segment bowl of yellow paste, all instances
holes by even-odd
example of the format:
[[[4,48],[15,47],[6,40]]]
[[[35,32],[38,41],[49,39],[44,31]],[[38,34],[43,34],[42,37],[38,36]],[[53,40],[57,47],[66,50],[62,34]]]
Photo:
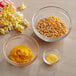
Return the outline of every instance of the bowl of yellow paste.
[[[35,39],[32,38],[32,37],[25,34],[21,34],[13,36],[9,38],[8,38],[3,47],[3,52],[6,60],[11,64],[17,66],[26,66],[34,62],[36,59],[38,55],[38,48],[39,48],[38,44]]]
[[[49,64],[47,65],[52,65],[58,62],[59,62],[60,58],[61,60],[60,52],[56,49],[47,49],[49,50],[45,50],[43,53],[43,59],[44,63]]]

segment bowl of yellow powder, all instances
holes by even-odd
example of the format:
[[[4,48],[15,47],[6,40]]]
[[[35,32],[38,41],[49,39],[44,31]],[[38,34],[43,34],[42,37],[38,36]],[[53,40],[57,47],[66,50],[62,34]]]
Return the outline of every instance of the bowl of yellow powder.
[[[47,49],[49,50],[45,50],[43,53],[43,59],[44,63],[49,64],[47,65],[52,65],[58,62],[59,62],[60,58],[61,60],[60,52],[56,49]]]
[[[29,65],[35,61],[38,55],[38,48],[39,48],[38,44],[35,39],[30,36],[29,36],[25,34],[21,34],[13,36],[9,38],[8,38],[3,47],[3,52],[6,60],[11,64],[17,66],[25,66]]]

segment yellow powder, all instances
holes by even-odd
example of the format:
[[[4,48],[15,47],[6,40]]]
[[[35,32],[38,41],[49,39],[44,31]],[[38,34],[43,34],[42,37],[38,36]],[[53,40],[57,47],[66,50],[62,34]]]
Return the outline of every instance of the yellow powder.
[[[58,61],[58,57],[54,54],[47,54],[45,58],[47,62],[54,63]]]
[[[16,46],[11,50],[10,55],[10,59],[15,62],[21,63],[28,62],[32,59],[33,55],[32,50],[29,48],[25,46],[19,45],[21,46]]]

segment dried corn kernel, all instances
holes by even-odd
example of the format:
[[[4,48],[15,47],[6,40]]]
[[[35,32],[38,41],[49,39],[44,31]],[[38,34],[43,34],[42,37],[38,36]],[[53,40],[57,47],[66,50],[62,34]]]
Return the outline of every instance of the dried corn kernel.
[[[38,32],[42,35],[49,37],[55,37],[53,38],[58,37],[59,37],[65,34],[66,32],[66,27],[63,21],[62,22],[59,18],[55,18],[53,15],[52,17],[48,17],[41,19],[40,20],[36,25],[36,28]]]

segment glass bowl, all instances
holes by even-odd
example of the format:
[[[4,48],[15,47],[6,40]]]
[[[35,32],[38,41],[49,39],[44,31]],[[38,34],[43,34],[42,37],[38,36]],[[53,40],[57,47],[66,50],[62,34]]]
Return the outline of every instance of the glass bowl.
[[[59,62],[61,58],[60,52],[56,49],[47,49],[49,50],[45,50],[43,53],[43,59],[44,63],[48,64],[46,65],[51,65],[55,64]],[[48,61],[45,59],[45,58],[47,54],[55,54],[58,58],[57,62],[53,63],[46,62]]]
[[[53,6],[47,6],[45,7],[40,8],[37,12],[35,12],[34,16],[33,14],[32,22],[33,30],[36,35],[41,39],[47,42],[55,42],[59,40],[63,39],[70,33],[71,29],[71,25],[72,25],[70,16],[69,16],[68,12],[67,12],[63,9],[59,7]],[[36,25],[40,19],[48,17],[49,16],[53,16],[57,18],[60,18],[65,24],[67,30],[66,34],[60,37],[53,38],[51,37],[47,37],[42,35],[36,31]]]
[[[3,52],[6,60],[11,64],[17,66],[26,66],[34,62],[36,59],[38,55],[38,48],[39,48],[38,44],[35,39],[34,39],[30,36],[24,34],[21,34],[13,36],[9,38],[8,38],[3,47]],[[28,47],[32,50],[33,56],[32,60],[31,60],[28,62],[22,63],[18,63],[11,60],[10,59],[9,57],[11,49],[16,46],[18,46],[19,45],[24,45]]]

